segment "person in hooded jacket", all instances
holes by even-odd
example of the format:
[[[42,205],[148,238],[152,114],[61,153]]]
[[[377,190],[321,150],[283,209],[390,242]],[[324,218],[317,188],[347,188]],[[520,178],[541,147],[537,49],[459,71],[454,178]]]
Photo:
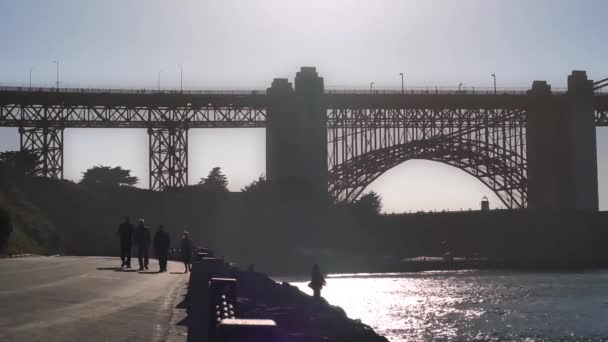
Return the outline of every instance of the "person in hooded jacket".
[[[188,232],[186,231],[185,231],[180,244],[181,250],[181,256],[185,266],[185,272],[183,273],[187,273],[192,270],[191,269],[191,261],[193,250],[193,243]]]

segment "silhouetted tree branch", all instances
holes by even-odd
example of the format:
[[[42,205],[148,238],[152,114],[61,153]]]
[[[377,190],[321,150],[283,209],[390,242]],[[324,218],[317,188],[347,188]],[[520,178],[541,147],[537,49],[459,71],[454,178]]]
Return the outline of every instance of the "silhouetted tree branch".
[[[207,178],[202,178],[198,184],[204,189],[211,192],[228,192],[228,181],[226,176],[222,172],[220,167],[214,167],[208,174]]]
[[[131,170],[123,169],[120,166],[116,167],[105,166],[99,165],[100,166],[95,166],[89,169],[85,172],[83,172],[83,177],[80,182],[80,184],[87,185],[95,185],[118,186],[133,186],[138,183],[138,178],[134,176],[131,176]]]
[[[263,175],[260,175],[257,180],[255,180],[240,190],[243,192],[251,193],[258,192],[267,191],[268,189],[268,183],[266,179]]]
[[[33,176],[35,169],[37,160],[37,156],[33,153],[29,151],[8,151],[0,153],[0,167],[5,170],[8,174],[12,175],[21,176]]]
[[[363,195],[356,201],[356,206],[363,211],[376,214],[380,214],[382,207],[382,200],[380,196],[375,191],[371,191]]]

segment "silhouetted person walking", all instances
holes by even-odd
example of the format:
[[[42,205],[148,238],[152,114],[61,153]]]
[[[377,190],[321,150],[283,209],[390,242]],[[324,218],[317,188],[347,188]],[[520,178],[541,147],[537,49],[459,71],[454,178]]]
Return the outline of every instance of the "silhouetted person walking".
[[[141,271],[148,268],[149,255],[150,239],[151,241],[150,233],[150,229],[144,225],[144,220],[140,219],[136,228],[135,227],[134,239],[135,245],[136,243],[138,253],[139,269]]]
[[[131,254],[133,234],[134,228],[130,221],[129,216],[124,216],[124,222],[120,224],[118,228],[118,232],[120,239],[120,255],[122,263],[121,267],[131,268]]]
[[[322,287],[326,285],[326,282],[317,264],[314,264],[311,274],[311,281],[308,285],[309,287],[313,289],[313,297],[317,299],[320,299],[321,295],[320,295]]]
[[[181,246],[181,256],[185,266],[185,273],[187,273],[192,270],[191,269],[191,261],[193,250],[193,243],[187,231],[185,231],[181,241],[180,248]]]
[[[158,231],[155,234],[154,239],[154,243],[155,253],[158,259],[160,268],[159,272],[167,272],[167,264],[170,242],[170,237],[168,233],[164,229],[164,228],[161,224]]]
[[[0,255],[8,254],[8,240],[13,229],[10,216],[8,211],[1,207],[0,208]]]

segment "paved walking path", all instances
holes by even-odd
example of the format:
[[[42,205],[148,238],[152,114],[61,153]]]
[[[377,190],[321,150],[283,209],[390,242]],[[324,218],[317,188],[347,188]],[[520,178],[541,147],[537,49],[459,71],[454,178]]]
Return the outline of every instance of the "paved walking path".
[[[156,273],[158,266],[157,260],[151,260],[150,271],[144,272],[119,270],[119,258],[103,257],[23,257],[25,258],[0,259],[0,341],[153,341],[178,340],[175,335],[183,331],[170,326],[170,322],[176,323],[175,315],[177,306],[185,290],[188,278],[183,272],[183,264],[169,262],[167,273]]]

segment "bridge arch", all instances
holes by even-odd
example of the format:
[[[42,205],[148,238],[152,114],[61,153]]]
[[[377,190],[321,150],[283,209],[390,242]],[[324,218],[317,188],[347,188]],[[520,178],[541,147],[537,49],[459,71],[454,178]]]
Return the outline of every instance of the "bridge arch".
[[[329,190],[334,198],[346,201],[353,201],[361,195],[367,186],[387,171],[398,165],[412,159],[424,159],[443,163],[460,169],[476,178],[493,191],[507,208],[524,208],[527,204],[527,183],[525,158],[517,153],[499,146],[479,140],[468,139],[464,137],[457,137],[448,139],[439,139],[419,140],[372,151],[355,157],[329,170]]]

